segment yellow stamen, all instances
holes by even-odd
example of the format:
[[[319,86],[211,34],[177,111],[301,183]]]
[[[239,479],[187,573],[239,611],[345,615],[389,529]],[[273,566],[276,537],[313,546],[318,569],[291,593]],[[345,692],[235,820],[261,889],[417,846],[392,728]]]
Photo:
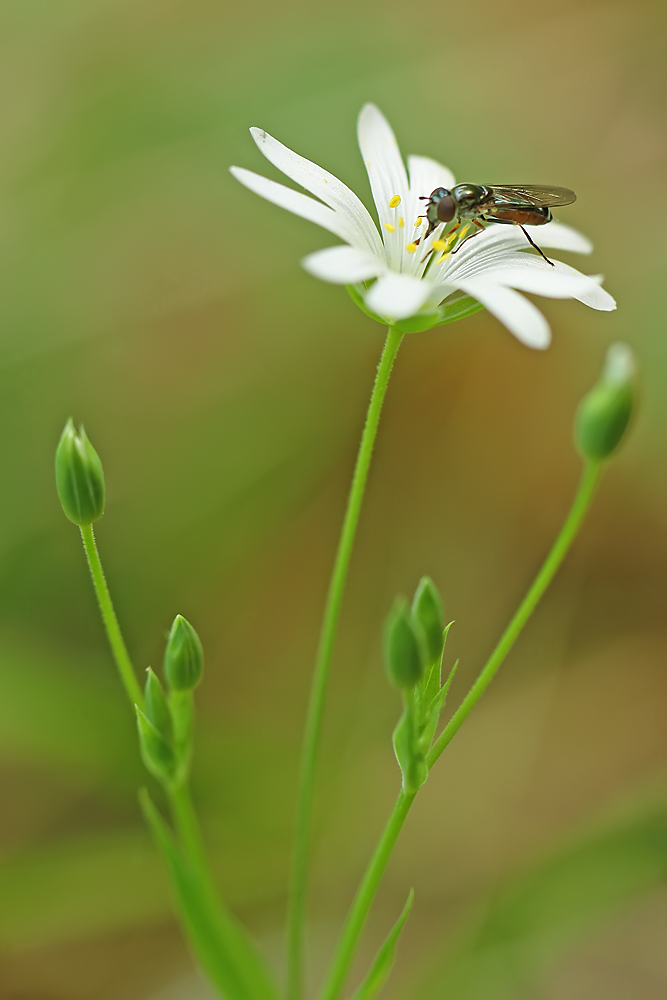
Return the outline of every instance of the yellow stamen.
[[[407,244],[406,249],[408,253],[414,253],[417,249],[417,244],[413,242]]]
[[[457,235],[461,241],[463,239],[470,228],[470,224],[466,224],[460,231]]]
[[[437,251],[442,250],[446,250],[450,244],[451,241],[438,239],[432,242],[432,249]]]
[[[389,223],[384,223],[385,227],[390,233],[395,231],[396,229],[397,228],[393,225]]]
[[[398,195],[394,195],[389,202],[389,208],[395,208],[399,206],[401,202],[401,197]]]
[[[421,226],[422,222],[422,218],[420,217],[415,221],[414,226],[415,228],[419,228]]]
[[[449,252],[443,252],[436,262],[436,265],[442,263],[445,259],[451,255],[451,253]]]
[[[399,229],[404,227],[404,221],[403,217],[399,217],[398,222]]]

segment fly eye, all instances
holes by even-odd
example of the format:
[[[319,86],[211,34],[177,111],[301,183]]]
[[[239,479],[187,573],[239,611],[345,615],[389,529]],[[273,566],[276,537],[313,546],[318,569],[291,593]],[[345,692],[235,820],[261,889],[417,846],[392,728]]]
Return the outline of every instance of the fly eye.
[[[447,195],[439,200],[437,207],[437,215],[440,222],[447,223],[452,221],[456,213],[456,205],[453,199],[450,195]]]

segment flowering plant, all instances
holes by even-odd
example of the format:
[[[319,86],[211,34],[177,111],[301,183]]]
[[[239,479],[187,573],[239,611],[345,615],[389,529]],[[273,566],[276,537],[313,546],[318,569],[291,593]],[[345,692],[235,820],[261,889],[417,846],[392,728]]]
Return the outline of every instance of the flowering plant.
[[[535,257],[516,227],[490,227],[467,241],[465,227],[444,223],[426,228],[419,204],[433,189],[453,187],[450,170],[427,157],[410,156],[406,173],[392,130],[376,107],[367,104],[359,116],[359,140],[379,217],[379,229],[358,197],[332,175],[294,153],[261,130],[251,131],[265,157],[315,198],[235,166],[233,175],[253,192],[329,230],[344,243],[306,256],[303,264],[312,275],[347,286],[362,310],[389,327],[360,443],[324,613],[303,742],[288,911],[287,1000],[302,998],[311,813],[328,682],[343,595],[382,406],[394,361],[405,334],[449,322],[485,307],[525,344],[545,348],[551,335],[545,318],[520,292],[575,299],[600,311],[616,308],[613,298],[600,287],[600,276],[586,276],[566,264]],[[142,691],[127,650],[104,576],[92,526],[104,513],[105,487],[101,461],[87,437],[68,421],[56,452],[56,483],[64,512],[80,529],[109,642],[124,688],[136,713],[140,750],[147,769],[164,791],[172,818],[167,822],[145,789],[140,794],[142,809],[167,866],[179,915],[197,959],[220,994],[230,1000],[277,1000],[280,990],[253,941],[219,896],[210,869],[189,790],[195,690],[202,678],[203,650],[193,625],[177,614],[167,641],[161,680],[150,668]],[[579,407],[574,437],[584,464],[579,489],[546,560],[484,667],[444,726],[440,724],[457,666],[444,669],[448,630],[438,589],[429,577],[423,577],[410,604],[399,597],[386,620],[384,654],[387,677],[400,695],[403,709],[392,739],[401,780],[396,803],[355,895],[320,992],[321,1000],[338,1000],[343,991],[375,895],[406,818],[432,768],[490,684],[568,552],[593,497],[603,468],[621,441],[630,420],[634,398],[634,362],[629,348],[619,343],[610,349],[601,379]],[[413,904],[412,892],[354,995],[355,1000],[372,1000],[389,976],[398,939]],[[556,221],[538,229],[542,247],[586,253],[592,248],[584,236]]]

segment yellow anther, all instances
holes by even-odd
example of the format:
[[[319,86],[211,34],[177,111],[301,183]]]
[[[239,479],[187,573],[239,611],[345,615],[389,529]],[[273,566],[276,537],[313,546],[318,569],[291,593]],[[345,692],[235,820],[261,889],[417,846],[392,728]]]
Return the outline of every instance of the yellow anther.
[[[457,235],[461,241],[463,239],[470,228],[470,225],[466,224],[460,231]]]
[[[399,217],[398,222],[399,229],[404,227],[404,221],[403,217]]]
[[[441,263],[452,254],[449,252],[443,252],[436,262],[436,265]]]
[[[451,241],[445,240],[436,240],[432,242],[432,249],[437,251],[442,250],[446,250],[450,244]]]
[[[393,225],[389,223],[384,223],[385,227],[390,233],[395,231],[396,229],[397,228]]]
[[[418,217],[415,222],[414,225],[415,228],[419,228],[421,226],[422,222],[422,218],[420,217]]]
[[[389,202],[389,208],[395,208],[399,206],[401,202],[401,197],[398,195],[394,195]]]
[[[417,249],[417,244],[413,242],[407,244],[406,249],[408,253],[414,253]]]

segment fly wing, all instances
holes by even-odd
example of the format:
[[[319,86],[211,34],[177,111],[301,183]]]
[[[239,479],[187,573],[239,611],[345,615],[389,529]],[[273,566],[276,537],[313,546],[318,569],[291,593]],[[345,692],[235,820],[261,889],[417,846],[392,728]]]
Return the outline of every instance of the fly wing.
[[[567,205],[573,203],[576,199],[574,192],[567,188],[552,186],[532,185],[526,184],[524,185],[489,185],[493,200],[496,205],[503,205],[507,204],[540,207],[550,207]]]

